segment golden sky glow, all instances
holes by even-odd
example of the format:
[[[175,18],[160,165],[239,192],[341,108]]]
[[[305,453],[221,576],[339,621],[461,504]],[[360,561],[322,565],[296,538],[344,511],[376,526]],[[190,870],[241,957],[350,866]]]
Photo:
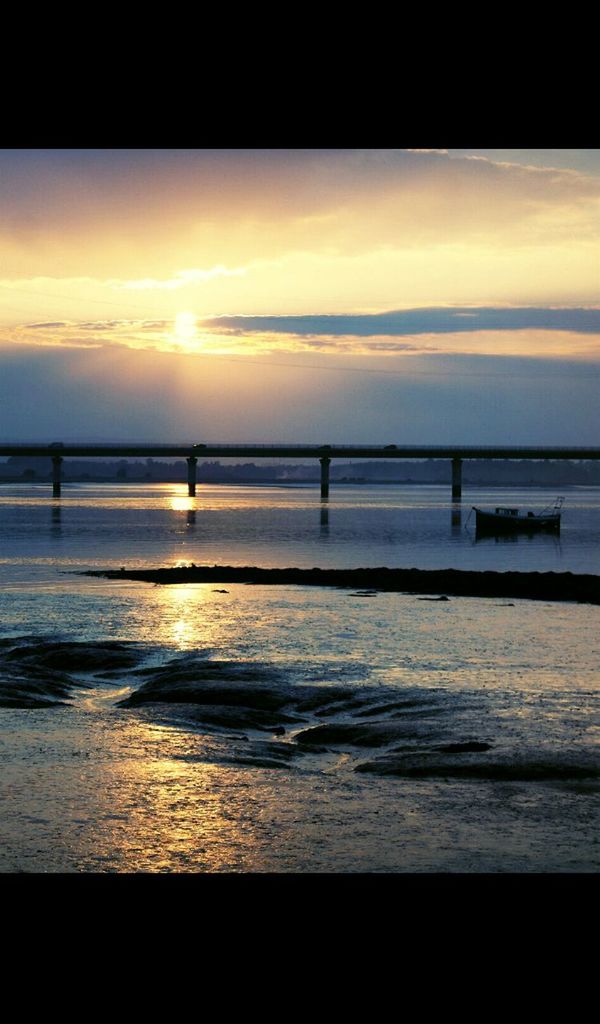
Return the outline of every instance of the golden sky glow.
[[[106,318],[174,318],[184,308],[199,318],[227,313],[314,313],[376,311],[442,303],[597,303],[600,265],[600,174],[544,167],[544,150],[539,153],[539,167],[472,157],[400,151],[301,152],[160,154],[105,154],[94,161],[90,155],[65,154],[41,154],[29,169],[30,188],[14,186],[0,205],[0,323],[9,326],[28,320],[97,319],[103,308]],[[44,185],[34,192],[36,178]]]
[[[142,361],[153,351],[198,357],[198,388],[206,378],[206,358],[287,361],[288,373],[299,379],[299,370],[317,357],[357,370],[365,360],[385,372],[404,358],[427,357],[433,372],[442,355],[600,362],[600,321],[576,319],[600,310],[600,151],[275,150],[269,151],[2,151],[0,164],[0,353],[85,349],[87,356],[73,363],[73,375],[95,375],[101,362],[92,352],[111,351],[114,366],[125,365],[118,352],[134,350]],[[416,329],[404,323],[380,328],[341,324],[332,333],[328,317],[372,317],[393,311],[418,312]],[[497,316],[492,330],[484,320],[468,329],[453,330],[457,317],[477,316],[482,308]],[[225,396],[237,375],[222,368],[218,374]],[[523,322],[499,315],[525,309],[538,311]],[[426,311],[448,309],[448,319],[428,324]],[[254,404],[263,388],[250,361],[246,365],[256,384]],[[133,389],[146,379],[145,364],[139,362]],[[575,311],[572,320],[557,318],[555,311]],[[290,323],[297,317],[311,317],[311,323]],[[263,318],[282,318],[266,329]]]

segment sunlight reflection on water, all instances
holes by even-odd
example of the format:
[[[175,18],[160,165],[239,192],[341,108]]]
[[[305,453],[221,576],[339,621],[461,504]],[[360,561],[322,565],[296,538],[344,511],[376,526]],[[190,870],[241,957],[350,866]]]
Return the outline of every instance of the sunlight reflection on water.
[[[381,692],[417,703],[385,722],[422,722],[417,744],[439,743],[436,731],[487,741],[501,766],[545,755],[554,764],[591,757],[599,742],[595,699],[600,648],[597,607],[562,603],[464,598],[429,604],[411,595],[378,593],[366,597],[335,589],[197,584],[164,587],[72,575],[86,566],[183,564],[376,565],[457,565],[463,568],[598,569],[597,494],[574,493],[561,545],[529,543],[474,545],[463,528],[453,529],[445,488],[339,489],[324,526],[315,489],[203,488],[191,499],[182,485],[147,488],[83,487],[66,490],[59,510],[43,490],[0,489],[3,588],[0,592],[2,635],[62,636],[80,642],[123,640],[137,644],[154,664],[189,655],[281,672],[271,687],[347,688],[355,701]],[[281,736],[238,727],[212,729],[193,718],[194,705],[156,703],[131,709],[114,706],[144,680],[119,672],[74,694],[71,706],[47,710],[0,708],[3,815],[0,825],[0,871],[304,871],[592,870],[600,866],[592,835],[597,795],[589,782],[392,778],[354,773],[355,766],[378,752],[341,742],[273,766],[273,757],[302,730],[339,720],[309,712]],[[364,718],[340,712],[340,724],[371,722],[368,707]],[[547,492],[531,492],[527,504],[548,504]]]

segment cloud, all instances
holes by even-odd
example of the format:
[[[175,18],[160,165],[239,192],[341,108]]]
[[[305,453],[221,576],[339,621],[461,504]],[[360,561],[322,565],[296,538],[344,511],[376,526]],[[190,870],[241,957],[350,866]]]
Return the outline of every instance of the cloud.
[[[55,322],[50,322],[34,323],[23,325],[28,329],[33,329],[31,330],[39,329],[62,328],[68,326],[68,323],[65,321],[59,321]]]
[[[345,356],[351,359],[370,355],[383,361],[395,356],[412,355],[468,354],[600,360],[600,307],[464,307],[442,306],[388,311],[384,313],[340,314],[222,316],[195,320],[191,330],[179,331],[177,319],[103,319],[87,321],[42,322],[17,328],[5,339],[15,345],[33,344],[48,347],[102,347],[107,349],[126,348],[141,351],[181,352],[193,356],[244,357],[310,353]]]
[[[498,307],[440,307],[399,310],[373,314],[346,314],[340,315],[324,314],[293,316],[224,316],[203,320],[202,327],[209,329],[238,334],[267,333],[288,334],[308,337],[326,335],[351,335],[356,337],[405,336],[483,331],[518,331],[525,330],[564,331],[600,335],[600,308]]]
[[[132,326],[137,322],[130,320],[111,319],[102,321],[73,322],[69,325],[64,325],[74,327],[78,329],[101,331],[111,331],[117,328]]]
[[[165,280],[159,280],[151,278],[121,282],[108,282],[119,289],[143,290],[153,289],[164,290],[172,290],[199,283],[203,283],[218,277],[230,277],[243,276],[246,272],[246,268],[238,268],[230,269],[221,264],[207,270],[197,269],[190,269],[178,271],[173,277]]]
[[[127,290],[177,290],[189,282],[172,271],[174,267],[213,268],[189,273],[225,273],[217,268],[239,268],[258,258],[278,258],[296,252],[364,253],[379,247],[415,248],[424,244],[449,244],[468,239],[523,246],[553,239],[598,238],[600,177],[568,169],[542,167],[436,151],[385,150],[69,151],[0,152],[0,255],[6,276],[43,275],[51,265],[64,276],[75,276],[83,268],[93,277],[125,281]]]

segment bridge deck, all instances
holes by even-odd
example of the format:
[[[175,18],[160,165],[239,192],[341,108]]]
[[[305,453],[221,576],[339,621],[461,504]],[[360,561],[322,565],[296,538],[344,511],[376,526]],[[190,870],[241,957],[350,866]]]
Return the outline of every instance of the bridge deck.
[[[48,444],[38,443],[0,444],[0,457],[13,456],[111,457],[215,458],[301,458],[430,459],[550,459],[583,460],[600,458],[600,447],[564,446],[549,446],[401,445],[329,445],[281,444],[226,444],[100,443],[85,444],[69,442]]]

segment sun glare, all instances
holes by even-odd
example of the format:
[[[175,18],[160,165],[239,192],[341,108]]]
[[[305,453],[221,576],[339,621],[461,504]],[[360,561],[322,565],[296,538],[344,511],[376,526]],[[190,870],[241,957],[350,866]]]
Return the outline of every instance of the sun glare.
[[[197,336],[197,319],[194,313],[187,312],[179,312],[175,318],[175,337],[178,343],[184,345],[188,345],[195,341]]]

